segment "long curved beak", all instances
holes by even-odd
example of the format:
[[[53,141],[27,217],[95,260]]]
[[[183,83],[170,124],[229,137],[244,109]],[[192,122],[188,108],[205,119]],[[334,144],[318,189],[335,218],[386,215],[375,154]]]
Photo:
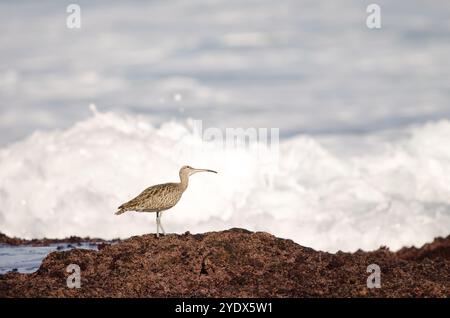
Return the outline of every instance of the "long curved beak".
[[[193,174],[199,172],[208,172],[217,173],[216,171],[208,169],[192,169],[191,172],[192,170],[191,174]]]

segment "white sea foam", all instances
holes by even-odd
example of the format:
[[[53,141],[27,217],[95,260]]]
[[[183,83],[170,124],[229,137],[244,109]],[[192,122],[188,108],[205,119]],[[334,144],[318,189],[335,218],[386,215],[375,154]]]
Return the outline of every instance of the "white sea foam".
[[[197,174],[191,178],[189,187],[178,205],[163,215],[163,223],[167,232],[200,232],[238,227],[268,231],[278,236],[292,239],[302,245],[329,251],[343,250],[374,249],[384,244],[394,249],[410,244],[421,245],[437,236],[450,234],[450,148],[445,146],[450,138],[450,121],[435,122],[405,130],[400,139],[373,139],[356,149],[345,149],[354,145],[345,138],[335,138],[326,142],[307,136],[299,136],[281,142],[278,161],[262,160],[249,149],[224,149],[213,142],[205,142],[190,128],[190,123],[168,122],[156,128],[139,117],[96,112],[89,119],[79,122],[67,130],[48,132],[36,132],[28,138],[0,150],[0,232],[25,238],[40,237],[65,237],[73,235],[113,238],[155,232],[154,214],[134,213],[114,216],[117,206],[136,195],[148,185],[178,180],[178,168],[184,164],[218,170],[219,174]]]

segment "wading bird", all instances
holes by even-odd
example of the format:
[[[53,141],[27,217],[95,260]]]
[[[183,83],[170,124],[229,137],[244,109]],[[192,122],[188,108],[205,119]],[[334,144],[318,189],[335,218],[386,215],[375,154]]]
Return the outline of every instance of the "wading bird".
[[[179,170],[180,182],[178,183],[168,183],[155,185],[146,189],[135,198],[121,205],[118,209],[120,209],[114,214],[119,215],[127,211],[146,212],[156,212],[157,237],[159,237],[159,230],[161,230],[164,235],[165,233],[161,223],[161,212],[171,208],[177,203],[188,186],[189,176],[198,172],[208,172],[217,173],[216,171],[205,169],[196,169],[189,166],[184,166]]]

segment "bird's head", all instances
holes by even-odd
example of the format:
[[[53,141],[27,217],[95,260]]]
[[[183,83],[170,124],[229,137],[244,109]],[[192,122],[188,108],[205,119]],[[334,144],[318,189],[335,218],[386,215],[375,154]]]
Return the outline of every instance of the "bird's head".
[[[183,176],[189,176],[195,173],[200,172],[208,172],[217,173],[216,171],[208,169],[197,169],[193,168],[190,166],[183,166],[180,170],[179,175],[180,173],[180,178]]]

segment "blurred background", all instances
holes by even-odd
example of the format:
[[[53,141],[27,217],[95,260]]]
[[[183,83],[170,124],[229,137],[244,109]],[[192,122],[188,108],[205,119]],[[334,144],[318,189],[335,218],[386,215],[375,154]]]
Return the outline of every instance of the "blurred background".
[[[450,153],[448,145],[450,134],[450,2],[417,0],[375,1],[381,7],[382,29],[368,29],[366,23],[368,1],[267,0],[117,1],[75,1],[81,7],[81,29],[66,28],[67,6],[72,2],[46,1],[1,1],[0,9],[0,232],[23,237],[86,235],[109,238],[153,231],[153,216],[131,215],[120,220],[111,217],[116,207],[153,183],[176,180],[179,167],[184,164],[220,170],[218,177],[204,176],[198,179],[180,207],[164,220],[166,230],[195,232],[239,226],[254,230],[265,230],[308,246],[333,251],[377,248],[381,244],[394,248],[427,242],[438,235],[446,235],[450,226]],[[202,143],[189,131],[189,119],[201,119],[205,127],[279,127],[281,139],[279,162],[262,168],[250,152],[227,150],[227,156],[213,144],[206,157]],[[88,109],[93,102],[97,110]]]
[[[99,109],[150,115],[156,124],[173,118],[200,117],[206,125],[218,127],[279,127],[284,137],[299,133],[318,134],[363,132],[402,127],[406,125],[450,116],[449,96],[450,92],[450,5],[448,1],[377,1],[382,10],[382,28],[370,30],[366,26],[368,1],[260,0],[254,1],[212,0],[172,1],[76,1],[81,8],[81,29],[66,28],[66,8],[72,2],[50,1],[1,1],[0,9],[0,143],[5,144],[23,138],[36,129],[62,128],[89,116],[88,103],[96,103]]]

